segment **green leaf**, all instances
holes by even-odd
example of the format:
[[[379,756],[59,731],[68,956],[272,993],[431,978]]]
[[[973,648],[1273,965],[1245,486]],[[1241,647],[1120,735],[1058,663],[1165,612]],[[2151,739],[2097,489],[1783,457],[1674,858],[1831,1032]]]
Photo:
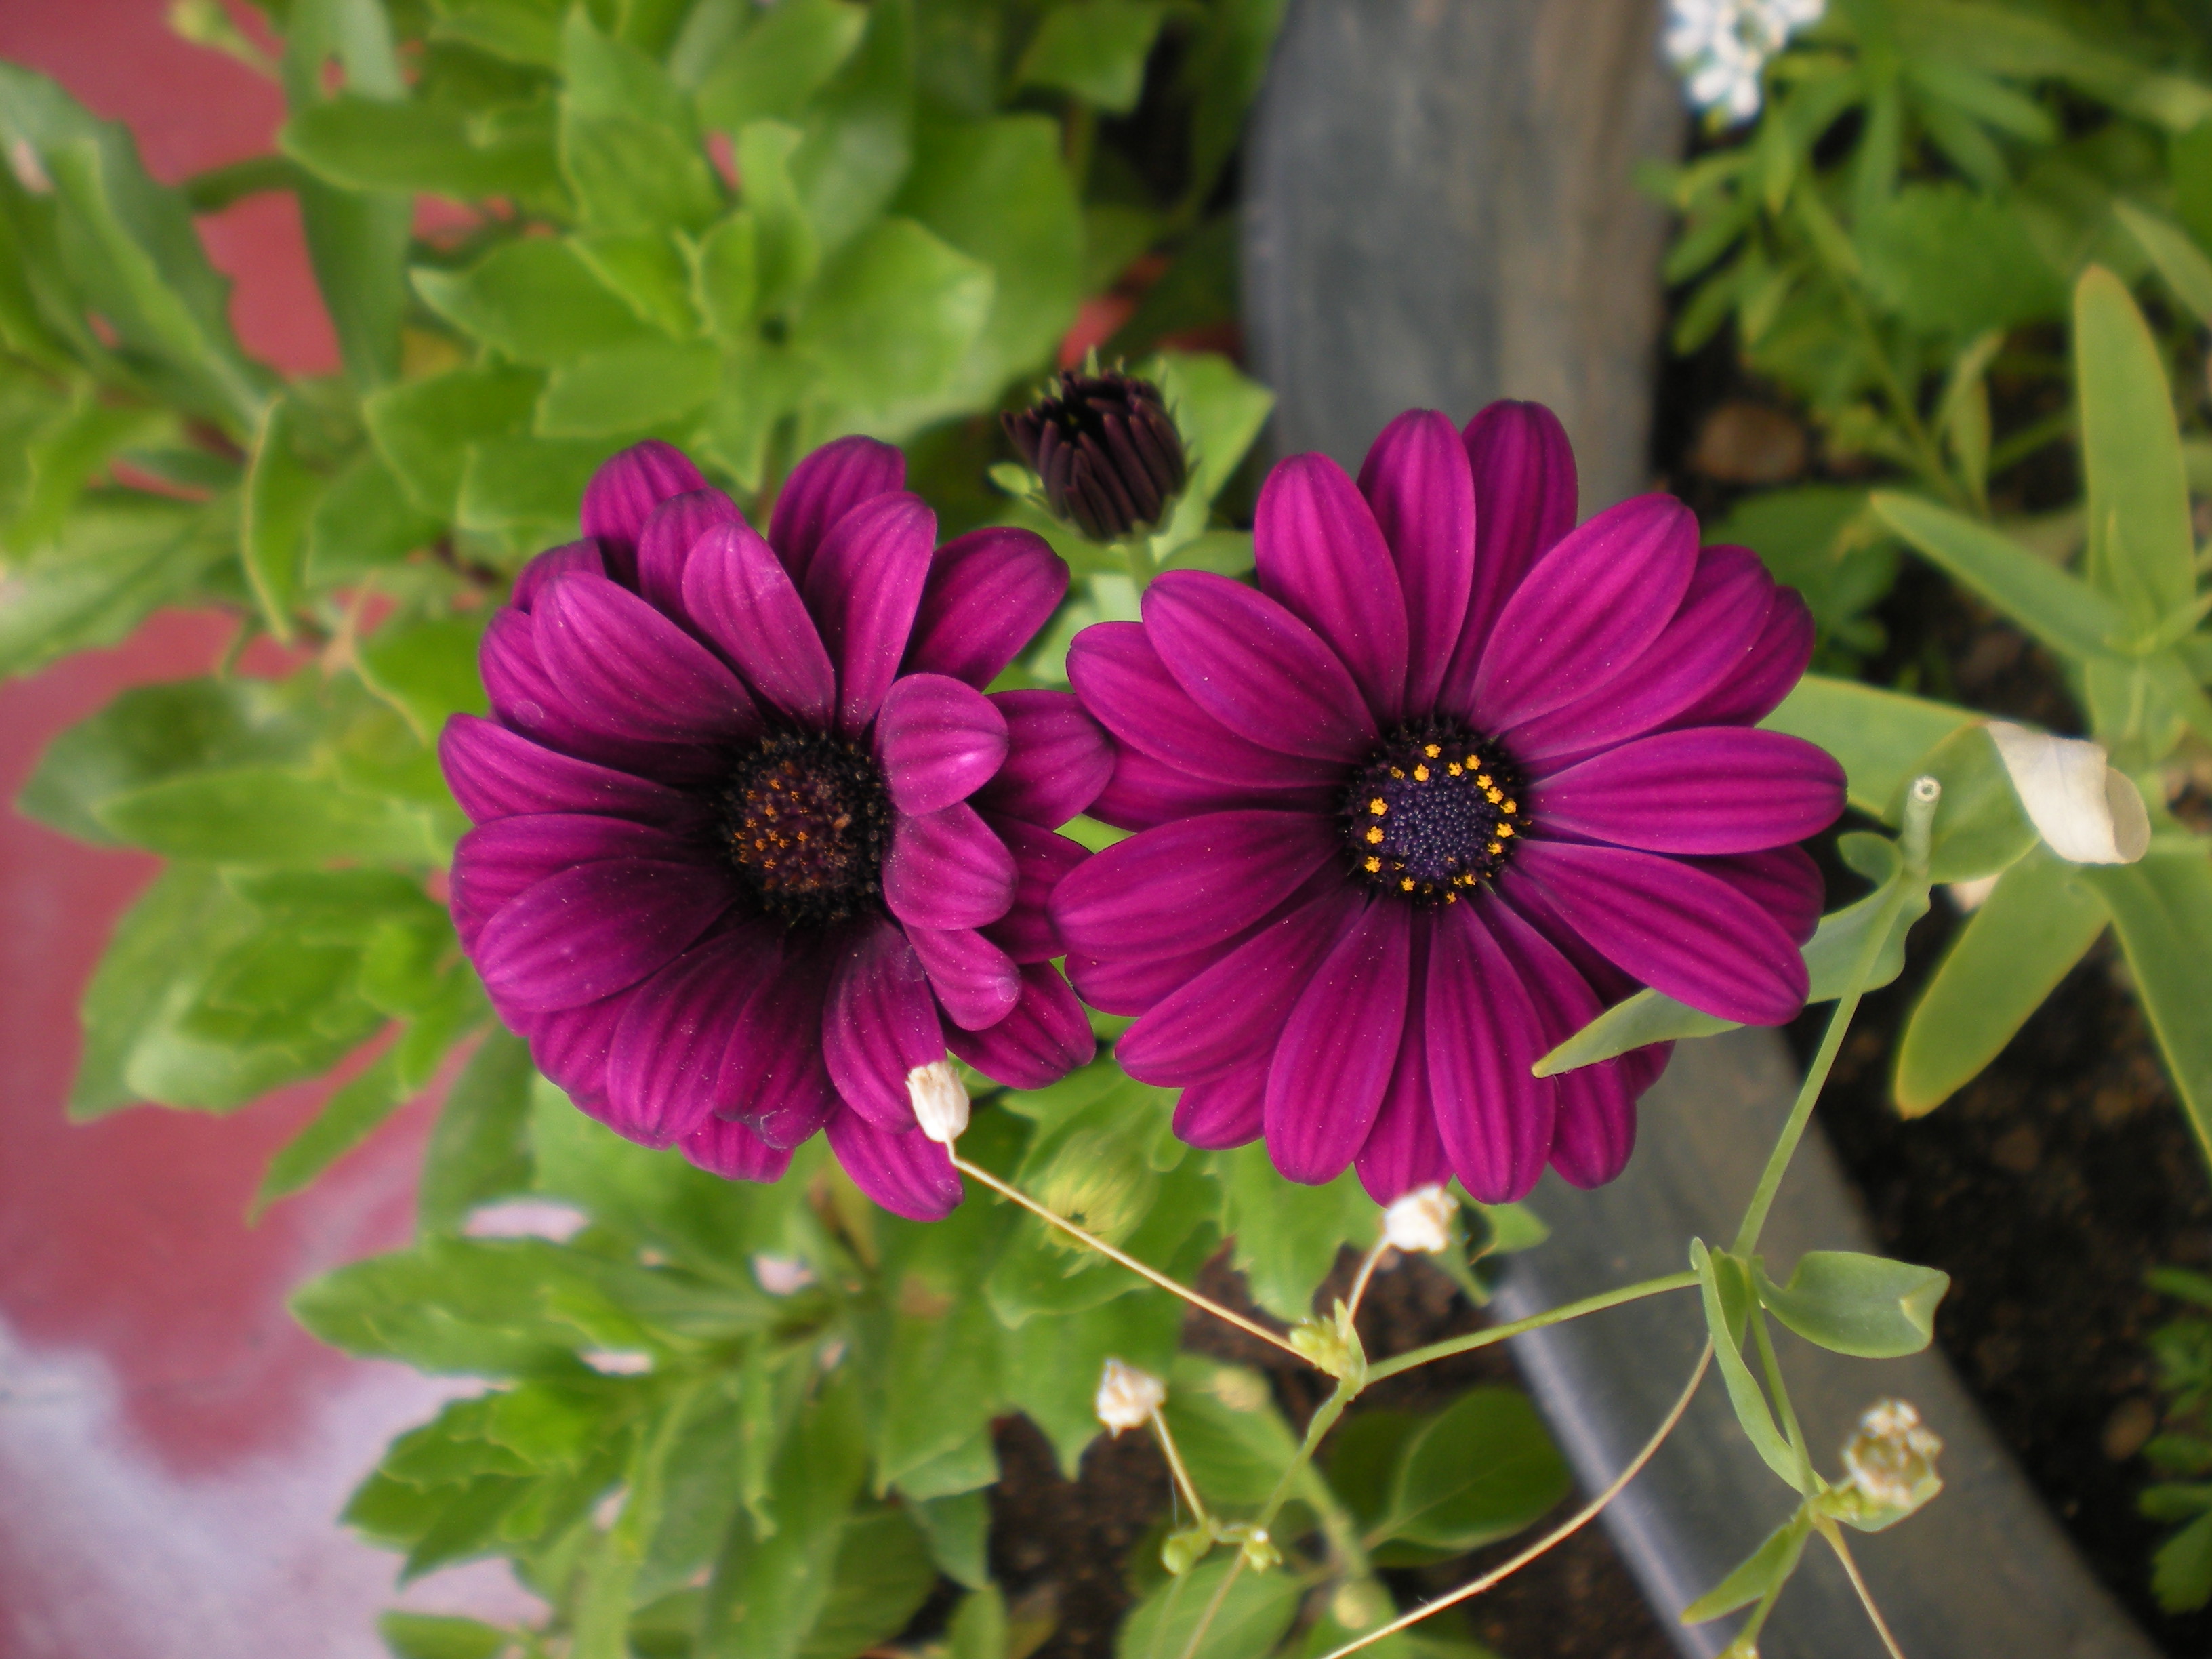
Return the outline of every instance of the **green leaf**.
[[[278,134],[279,148],[316,176],[345,190],[430,194],[461,200],[506,198],[539,210],[563,203],[565,194],[549,126],[532,112],[472,119],[460,109],[370,99],[345,93],[296,112]]]
[[[1940,883],[1974,879],[2008,867],[2037,844],[2037,832],[2023,809],[2005,765],[1985,727],[1978,724],[1952,732],[1914,764],[1913,775],[1935,776],[1943,788],[1930,823],[1929,879]],[[1902,787],[1881,815],[1886,822],[1897,825],[1903,821],[1905,788]]]
[[[1887,812],[1917,771],[1923,757],[1952,732],[1978,718],[1972,711],[1826,676],[1808,674],[1762,725],[1812,741],[1836,757],[1844,767],[1850,805],[1877,817]]]
[[[413,225],[413,201],[404,194],[346,191],[302,175],[295,185],[305,237],[319,289],[337,333],[348,375],[356,391],[365,392],[399,378],[401,325],[407,307],[405,259]]]
[[[86,1121],[143,1098],[128,1082],[125,1071],[140,1039],[158,1020],[171,980],[191,965],[178,959],[177,941],[185,939],[204,954],[209,947],[204,921],[216,913],[234,927],[244,908],[223,890],[212,871],[195,866],[171,866],[155,880],[121,917],[85,992],[81,1008],[84,1044],[67,1105],[71,1121]]]
[[[1510,1535],[1531,1524],[1560,1501],[1573,1486],[1571,1474],[1526,1395],[1510,1388],[1479,1387],[1469,1390],[1409,1437],[1399,1457],[1387,1509],[1376,1529],[1397,1540],[1457,1553]]]
[[[2198,1610],[2212,1601],[2212,1512],[2201,1516],[2162,1543],[2153,1557],[2152,1589],[2161,1608],[2171,1614]]]
[[[1932,1340],[1935,1312],[1951,1280],[1941,1271],[1868,1255],[1840,1251],[1810,1251],[1801,1257],[1786,1286],[1777,1285],[1757,1262],[1753,1267],[1759,1301],[1793,1332],[1825,1348],[1860,1358],[1888,1359],[1921,1352]]]
[[[1261,1142],[1214,1155],[1214,1166],[1224,1194],[1224,1229],[1235,1238],[1235,1265],[1245,1274],[1254,1302],[1279,1318],[1291,1322],[1311,1315],[1313,1295],[1334,1266],[1340,1249],[1347,1244],[1363,1249],[1371,1245],[1379,1231],[1379,1212],[1351,1172],[1317,1188],[1285,1182],[1276,1171]]]
[[[468,447],[464,460],[454,517],[462,526],[501,535],[514,548],[530,549],[575,538],[581,498],[591,476],[608,455],[610,445],[603,440],[505,436],[483,439]]]
[[[2079,279],[2075,304],[2075,352],[2089,535],[2087,570],[2091,582],[2118,604],[2137,633],[2148,633],[2195,598],[2195,542],[2179,437],[2159,343],[2154,340],[2124,285],[2107,270],[2092,265]]]
[[[811,101],[799,124],[805,136],[790,162],[792,176],[826,253],[839,248],[879,218],[910,166],[915,85],[914,13],[910,0],[872,0],[861,43]]]
[[[647,232],[582,234],[570,240],[576,253],[605,287],[619,295],[634,313],[654,328],[672,336],[687,337],[698,330],[699,320],[690,300],[691,276],[684,248],[670,236]]]
[[[323,486],[321,478],[304,463],[297,453],[299,412],[289,397],[271,401],[257,436],[245,492],[242,533],[244,565],[264,618],[278,641],[289,642],[293,635],[293,611],[299,597],[307,548],[307,528]]]
[[[1115,1358],[1155,1375],[1165,1376],[1173,1364],[1181,1326],[1181,1303],[1164,1295],[1142,1294],[1121,1297],[1073,1317],[1033,1317],[1002,1338],[1003,1387],[1007,1403],[1022,1410],[1051,1441],[1060,1468],[1067,1479],[1076,1479],[1083,1451],[1102,1431],[1095,1412],[1095,1396],[1107,1358]]]
[[[700,1659],[798,1659],[830,1599],[848,1513],[862,1485],[867,1462],[850,1376],[838,1374],[826,1380],[779,1456],[766,1491],[773,1530],[757,1528],[746,1510],[738,1510],[702,1605],[696,1650]]]
[[[639,1433],[625,1478],[627,1489],[620,1514],[586,1559],[575,1602],[572,1659],[629,1659],[628,1636],[635,1589],[650,1544],[659,1526],[665,1504],[668,1466],[690,1414],[709,1385],[695,1382],[682,1387],[649,1429]]]
[[[396,1659],[495,1659],[514,1648],[514,1639],[510,1632],[471,1619],[392,1611],[380,1615],[378,1632]]]
[[[739,210],[713,228],[697,243],[693,260],[693,301],[712,334],[725,343],[750,343],[761,296],[760,248],[757,226],[750,210]]]
[[[1938,964],[1910,1018],[1899,1048],[1894,1091],[1899,1110],[1910,1118],[1932,1110],[1992,1061],[2102,933],[2109,917],[2095,893],[2075,880],[2073,869],[2039,848],[2003,872]]]
[[[413,505],[393,473],[372,447],[366,447],[322,494],[308,528],[304,585],[313,591],[360,581],[372,571],[398,562],[437,540],[442,525]]]
[[[532,1172],[529,1127],[532,1067],[526,1042],[501,1029],[489,1033],[448,1094],[426,1149],[417,1198],[417,1227],[424,1233],[456,1232],[477,1204],[527,1188]]]
[[[988,1538],[991,1509],[982,1492],[972,1491],[908,1504],[907,1512],[924,1536],[931,1558],[939,1571],[969,1589],[981,1589],[988,1584]]]
[[[1261,87],[1287,0],[1218,0],[1209,9],[1191,50],[1184,82],[1196,92],[1190,128],[1190,174],[1184,196],[1185,204],[1202,203],[1209,198],[1242,137],[1246,115]]]
[[[1259,1507],[1268,1499],[1296,1452],[1298,1440],[1276,1409],[1265,1376],[1251,1370],[1184,1355],[1175,1360],[1164,1413],[1193,1482],[1209,1505],[1245,1509]]]
[[[574,243],[548,237],[526,237],[503,245],[461,271],[443,271],[417,267],[411,273],[416,289],[434,310],[471,336],[519,362],[551,367],[596,352],[663,337],[597,275]]]
[[[2212,325],[2212,263],[2188,233],[2170,222],[2123,199],[2112,204],[2115,216],[2142,247],[2170,290],[2202,324]]]
[[[553,10],[527,0],[456,0],[430,24],[429,39],[464,44],[513,62],[545,69],[558,69],[562,63],[560,22]]]
[[[1710,1254],[1701,1240],[1692,1240],[1690,1265],[1699,1274],[1703,1308],[1727,1393],[1739,1423],[1755,1449],[1773,1472],[1795,1490],[1800,1476],[1796,1455],[1776,1425],[1766,1401],[1741,1352],[1748,1319],[1759,1316],[1742,1266],[1732,1257]]]
[[[356,1147],[405,1103],[407,1093],[399,1087],[393,1049],[388,1048],[362,1073],[332,1091],[317,1116],[271,1158],[248,1209],[249,1218],[258,1216],[269,1204],[307,1188],[343,1155]]]
[[[917,132],[914,167],[895,206],[962,252],[989,266],[994,276],[990,312],[945,399],[971,406],[993,402],[1011,378],[1048,366],[1059,341],[1073,321],[1081,293],[1082,227],[1075,185],[1062,156],[1059,128],[1039,117],[1018,116],[980,122],[924,122]]]
[[[1212,501],[1226,485],[1263,428],[1274,405],[1273,392],[1241,373],[1229,359],[1219,355],[1165,352],[1139,368],[1159,384],[1189,456],[1191,474],[1182,498],[1164,532],[1156,539],[1163,548],[1178,548],[1206,531]]]
[[[834,1574],[827,1599],[799,1653],[799,1659],[843,1659],[874,1649],[900,1632],[927,1597],[936,1581],[937,1572],[921,1534],[902,1508],[866,1504],[848,1516],[838,1542]]]
[[[119,793],[102,802],[94,813],[105,828],[125,842],[173,858],[249,866],[313,866],[335,860],[427,864],[439,862],[441,855],[429,820],[421,810],[398,800],[355,793],[332,782],[273,766],[244,766],[173,777]]]
[[[2078,878],[2091,886],[2110,911],[2120,945],[2175,1088],[2202,1144],[2212,1156],[2212,1012],[2203,994],[2204,964],[2212,961],[2212,864],[2203,851],[2154,850],[2134,866],[2081,867]]]
[[[119,643],[156,609],[186,598],[214,567],[233,556],[234,532],[208,512],[151,495],[118,493],[90,499],[68,520],[59,547],[7,574],[0,611],[0,677],[24,675],[73,652]]]
[[[2130,629],[2122,611],[2097,590],[2027,550],[1990,527],[1929,501],[1886,492],[1876,492],[1870,499],[1876,514],[1925,556],[2056,651],[2075,659],[2095,657],[2125,649]]]
[[[1738,1029],[1738,1024],[1704,1013],[1648,988],[1615,1005],[1542,1056],[1531,1069],[1535,1076],[1548,1077],[1613,1058],[1650,1043],[1693,1039]]]
[[[1717,1585],[1689,1604],[1680,1617],[1685,1626],[1702,1623],[1764,1600],[1794,1573],[1811,1528],[1808,1518],[1802,1510],[1769,1535],[1750,1556],[1731,1571]]]
[[[813,366],[817,398],[846,412],[846,419],[892,428],[939,404],[990,315],[994,289],[993,272],[909,219],[888,216],[861,234],[824,267],[793,326],[792,349]]]
[[[751,227],[754,291],[744,317],[729,308],[724,325],[728,336],[734,337],[754,312],[779,313],[812,281],[820,266],[821,250],[818,234],[801,201],[791,172],[792,160],[805,136],[798,129],[772,121],[750,123],[736,135],[734,152],[744,187],[745,204]],[[734,275],[726,274],[719,280],[734,286]],[[732,261],[743,256],[726,250],[723,257]]]
[[[43,552],[61,537],[88,483],[106,470],[118,453],[137,443],[173,436],[173,424],[160,412],[144,408],[109,405],[82,392],[75,403],[38,411],[33,422],[9,432],[11,449],[19,438],[28,477],[23,479],[19,507],[6,530],[6,547],[17,555]]]
[[[1008,1620],[1004,1595],[995,1584],[982,1583],[960,1601],[949,1623],[949,1659],[1010,1659]]]
[[[1043,87],[1067,92],[1109,113],[1126,114],[1134,109],[1142,89],[1146,64],[1168,8],[1130,0],[1079,0],[1048,10],[1016,72],[1016,85]]]
[[[884,1283],[890,1306],[885,1328],[881,1403],[872,1426],[876,1483],[879,1491],[945,1455],[963,1448],[1001,1407],[1001,1332],[984,1297],[974,1294],[1016,1215],[1006,1207],[969,1203],[945,1220],[925,1225],[890,1220],[883,1224]]]
[[[763,14],[722,49],[697,88],[699,117],[706,125],[732,133],[756,120],[792,121],[853,53],[867,26],[867,8],[842,0],[787,0]]]
[[[1206,1659],[1263,1659],[1289,1630],[1304,1594],[1299,1580],[1286,1573],[1238,1572],[1224,1589],[1223,1582],[1235,1569],[1237,1556],[1221,1552],[1182,1577],[1169,1578],[1156,1585],[1130,1612],[1115,1638],[1115,1659],[1160,1659],[1188,1652],[1208,1610],[1219,1600],[1202,1650]]]
[[[479,650],[489,613],[483,609],[435,617],[410,623],[386,626],[362,644],[356,654],[364,684],[401,710],[424,744],[434,744],[447,719],[456,712],[484,715],[489,709],[478,665]]]
[[[715,392],[721,371],[720,354],[708,343],[661,340],[591,355],[552,370],[538,406],[536,430],[549,437],[605,437],[667,428],[698,410]]]
[[[1762,492],[1742,499],[1705,533],[1707,544],[1740,544],[1753,548],[1774,578],[1796,589],[1808,605],[1820,635],[1860,651],[1879,641],[1863,614],[1887,595],[1894,580],[1899,552],[1893,538],[1870,532],[1866,491],[1826,484]]]
[[[1917,331],[1965,341],[1989,330],[2062,315],[2067,295],[2058,276],[2029,238],[2021,214],[2009,205],[1957,183],[1908,184],[1874,207],[1856,225],[1854,245],[1866,284],[1879,305]]]
[[[482,367],[459,369],[388,388],[363,401],[363,417],[380,454],[415,506],[442,524],[454,520],[469,445],[483,439],[526,431],[544,383],[538,373],[521,368]]]
[[[283,764],[305,759],[317,733],[315,689],[311,674],[284,681],[198,678],[132,688],[52,740],[16,804],[22,813],[71,836],[104,845],[122,845],[96,815],[102,803],[147,784],[198,771],[257,764]]]

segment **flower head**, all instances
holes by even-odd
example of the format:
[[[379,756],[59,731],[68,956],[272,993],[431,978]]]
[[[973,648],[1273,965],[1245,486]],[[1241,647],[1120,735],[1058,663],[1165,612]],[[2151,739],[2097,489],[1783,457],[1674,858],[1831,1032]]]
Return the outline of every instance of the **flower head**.
[[[1848,1478],[1832,1496],[1837,1516],[1866,1531],[1880,1530],[1916,1512],[1939,1492],[1943,1484],[1935,1465],[1943,1442],[1925,1426],[1917,1409],[1902,1400],[1885,1400],[1868,1410],[1841,1453]]]
[[[1023,412],[1003,416],[1006,429],[1025,462],[1041,477],[1049,509],[1095,540],[1109,543],[1160,523],[1184,485],[1187,466],[1182,441],[1154,384],[1116,372],[1103,374],[1062,371],[1058,389]]]
[[[1826,10],[1826,0],[1670,0],[1664,51],[1684,78],[1692,104],[1698,108],[1723,112],[1731,121],[1747,120],[1757,112],[1761,101],[1761,74],[1768,59],[1783,48],[1794,33],[1818,21]]]
[[[1059,558],[1028,532],[987,528],[936,548],[933,516],[903,485],[899,452],[862,438],[817,450],[792,471],[764,538],[670,445],[641,444],[601,467],[583,501],[584,539],[534,559],[487,630],[481,662],[493,717],[455,716],[440,744],[447,780],[477,827],[458,845],[451,898],[462,942],[504,1020],[528,1037],[538,1067],[611,1128],[729,1177],[772,1181],[817,1130],[863,1190],[899,1214],[933,1218],[959,1202],[960,1182],[939,1139],[964,1126],[965,1096],[946,1053],[1017,1087],[1042,1086],[1090,1058],[1088,1018],[1049,961],[1061,951],[1044,897],[1085,851],[1052,830],[1085,807],[1111,772],[1106,739],[1067,694],[982,691],[1056,605],[1068,579]]]
[[[1142,1081],[1183,1087],[1175,1127],[1188,1142],[1218,1148],[1261,1137],[1285,1176],[1319,1183],[1353,1164],[1379,1202],[1455,1175],[1485,1203],[1525,1194],[1548,1160],[1571,1182],[1592,1186],[1619,1173],[1633,1143],[1633,1101],[1664,1064],[1663,1048],[1540,1079],[1531,1063],[1639,982],[1726,1019],[1777,1025],[1798,1012],[1808,986],[1800,948],[1816,924],[1821,883],[1797,841],[1832,823],[1844,805],[1841,769],[1813,744],[1753,726],[1800,678],[1813,644],[1809,613],[1743,549],[1700,548],[1695,519],[1669,497],[1638,497],[1575,527],[1576,474],[1564,431],[1540,406],[1495,404],[1460,433],[1440,414],[1408,412],[1378,438],[1356,483],[1324,457],[1294,457],[1273,469],[1257,507],[1257,590],[1213,574],[1170,571],[1150,584],[1139,622],[1097,624],[1077,636],[1068,662],[1075,691],[1115,738],[1116,770],[1091,816],[1139,832],[1072,872],[1051,899],[1073,980],[1094,1006],[1139,1018],[1116,1048],[1122,1066]]]
[[[1105,1364],[1094,1402],[1097,1419],[1115,1436],[1125,1430],[1143,1427],[1166,1398],[1166,1389],[1159,1379],[1119,1359],[1109,1358]]]

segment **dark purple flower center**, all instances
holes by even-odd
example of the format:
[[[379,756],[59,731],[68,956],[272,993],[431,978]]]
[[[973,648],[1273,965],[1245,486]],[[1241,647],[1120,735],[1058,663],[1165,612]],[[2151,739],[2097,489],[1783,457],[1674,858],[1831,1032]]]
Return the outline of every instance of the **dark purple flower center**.
[[[764,908],[787,925],[826,925],[846,920],[881,893],[881,872],[892,818],[890,800],[880,768],[865,747],[823,733],[799,732],[772,735],[741,759],[721,797],[722,830],[732,860],[757,891]]]
[[[1347,848],[1355,872],[1377,890],[1391,892],[1425,907],[1455,902],[1500,870],[1529,823],[1519,772],[1499,744],[1449,721],[1402,726],[1386,738],[1347,787],[1343,805]]]

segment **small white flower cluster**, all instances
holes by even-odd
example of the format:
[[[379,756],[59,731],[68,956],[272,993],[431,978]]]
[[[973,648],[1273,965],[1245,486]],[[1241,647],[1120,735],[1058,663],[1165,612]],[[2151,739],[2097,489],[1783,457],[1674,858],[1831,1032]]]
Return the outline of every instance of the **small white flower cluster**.
[[[1390,1247],[1407,1253],[1438,1253],[1449,1247],[1450,1222],[1457,1202],[1442,1186],[1433,1184],[1413,1189],[1393,1202],[1384,1212],[1382,1237]]]
[[[1793,33],[1819,20],[1826,9],[1826,0],[1670,0],[1664,51],[1685,81],[1691,103],[1699,109],[1724,111],[1731,121],[1747,120],[1757,112],[1761,101],[1761,73],[1768,59],[1781,50]]]
[[[1925,1426],[1918,1412],[1911,1403],[1895,1399],[1881,1401],[1863,1414],[1857,1431],[1843,1449],[1843,1459],[1850,1482],[1870,1503],[1881,1510],[1909,1513],[1924,1504],[1942,1486],[1934,1463],[1942,1447],[1942,1440]]]
[[[1165,1399],[1166,1390],[1161,1380],[1119,1359],[1108,1358],[1096,1396],[1095,1409],[1100,1422],[1115,1436],[1126,1429],[1142,1428]]]

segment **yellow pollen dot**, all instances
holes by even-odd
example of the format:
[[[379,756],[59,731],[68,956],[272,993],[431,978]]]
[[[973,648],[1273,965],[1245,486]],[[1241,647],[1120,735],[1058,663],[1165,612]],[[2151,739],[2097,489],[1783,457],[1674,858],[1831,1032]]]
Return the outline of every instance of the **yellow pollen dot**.
[[[1369,800],[1367,809],[1370,814],[1378,817],[1386,816],[1389,809],[1384,799],[1379,796]]]
[[[1464,771],[1463,766],[1455,762],[1448,763],[1448,773],[1449,776],[1457,777],[1462,775]]]
[[[1494,856],[1502,854],[1503,847],[1501,842],[1493,841],[1488,844],[1486,850],[1491,854]]]
[[[1413,771],[1414,781],[1425,782],[1430,779],[1430,769],[1425,765],[1418,765]]]
[[[1384,840],[1384,833],[1380,826],[1371,826],[1366,832],[1366,840],[1371,845],[1378,845]]]
[[[1486,774],[1478,774],[1474,781],[1478,787],[1486,790],[1493,787],[1493,779]],[[1471,759],[1469,764],[1474,766],[1476,763]]]
[[[1511,837],[1515,833],[1514,826],[1509,823],[1500,824],[1498,828],[1497,834],[1502,839]]]
[[[1370,856],[1364,860],[1364,868],[1370,873],[1379,873],[1381,867],[1381,860],[1377,857]]]
[[[1401,780],[1407,775],[1401,769],[1393,768],[1390,774],[1394,779]]]
[[[1415,881],[1411,878],[1403,878],[1400,884],[1402,890],[1409,892],[1413,891],[1415,886]]]
[[[1465,764],[1468,769],[1472,770],[1480,767],[1482,763],[1478,754],[1470,753],[1466,758]]]
[[[1502,811],[1508,815],[1514,815],[1517,811],[1517,801],[1509,799],[1503,803]]]
[[[1486,789],[1486,798],[1492,805],[1500,805],[1504,799],[1502,791],[1492,787]]]
[[[1455,892],[1446,892],[1445,898],[1447,903],[1456,903],[1459,900],[1459,895]]]
[[[1433,759],[1438,757],[1441,752],[1439,744],[1431,744],[1425,746],[1424,753],[1426,757]]]

